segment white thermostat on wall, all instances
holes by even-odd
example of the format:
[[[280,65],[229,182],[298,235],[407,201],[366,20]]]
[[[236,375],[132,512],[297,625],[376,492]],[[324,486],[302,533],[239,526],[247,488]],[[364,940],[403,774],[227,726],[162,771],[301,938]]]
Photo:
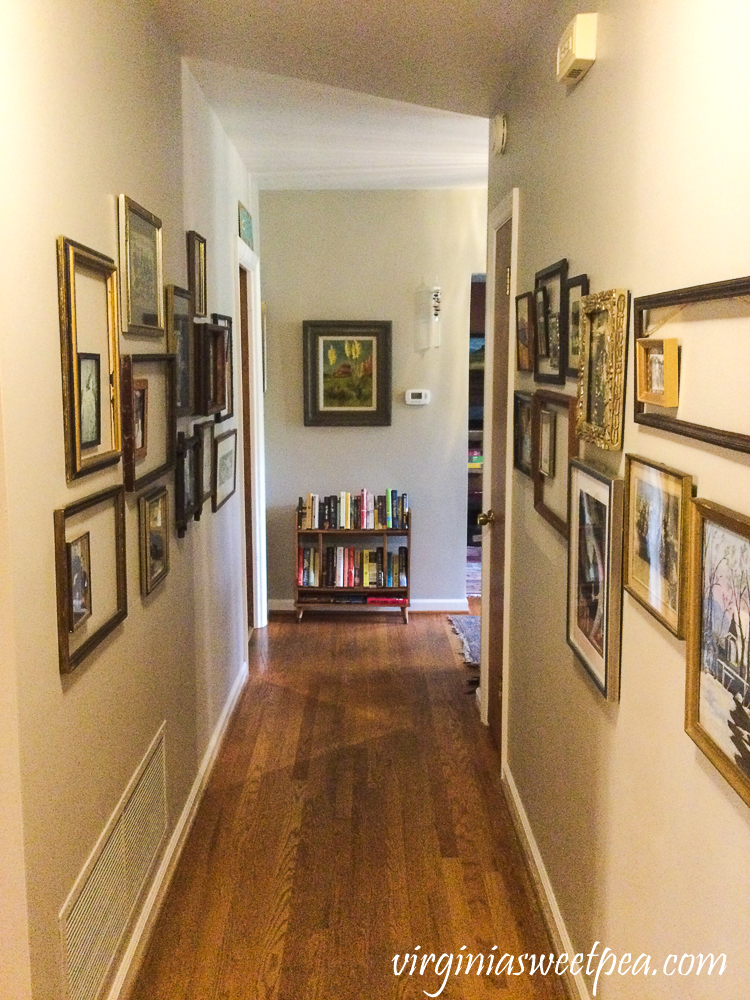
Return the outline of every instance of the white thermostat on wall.
[[[405,391],[405,402],[409,405],[424,405],[430,403],[430,391],[425,389],[410,389]]]
[[[583,77],[596,59],[597,13],[583,13],[577,15],[569,24],[560,39],[557,49],[557,81],[569,84],[575,84]]]

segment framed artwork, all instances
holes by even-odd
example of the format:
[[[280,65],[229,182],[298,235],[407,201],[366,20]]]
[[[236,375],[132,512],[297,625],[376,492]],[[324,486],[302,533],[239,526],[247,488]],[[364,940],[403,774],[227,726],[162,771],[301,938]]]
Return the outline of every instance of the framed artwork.
[[[120,485],[99,492],[54,511],[54,527],[59,665],[61,674],[71,673],[127,616],[127,593],[125,537],[125,489]],[[96,605],[91,601],[94,587],[97,591]]]
[[[134,457],[136,461],[146,457],[147,453],[148,413],[148,379],[134,379],[133,384],[133,447]]]
[[[517,370],[531,372],[534,368],[534,343],[535,309],[534,295],[529,292],[517,296],[515,301],[516,319],[516,348]]]
[[[610,474],[586,465],[577,459],[571,459],[569,465],[567,641],[603,696],[608,700],[617,700],[619,696],[621,629],[621,562],[623,534],[623,481]]]
[[[193,424],[193,435],[197,435],[200,440],[200,465],[199,488],[199,497],[201,504],[211,499],[213,492],[213,483],[212,479],[213,469],[214,421],[209,421]]]
[[[677,338],[660,339],[656,338],[643,338],[636,341],[636,359],[637,401],[663,407],[677,407],[679,400],[679,347]]]
[[[625,478],[625,536],[623,582],[625,589],[677,638],[685,638],[685,615],[687,595],[687,519],[693,484],[691,476],[635,455],[626,455]]]
[[[166,295],[167,351],[175,355],[176,363],[175,383],[176,387],[175,411],[177,417],[193,415],[195,408],[195,346],[190,293],[186,290],[173,285],[168,285]]]
[[[187,231],[187,260],[189,293],[191,298],[193,317],[207,317],[207,277],[206,254],[206,240],[195,231]]]
[[[194,324],[196,353],[195,358],[196,390],[196,412],[204,416],[212,416],[220,413],[226,404],[227,382],[227,373],[226,366],[228,354],[227,343],[227,336],[229,332],[225,326],[211,323]]]
[[[226,328],[220,349],[224,355],[221,365],[223,369],[223,374],[220,381],[223,383],[224,391],[223,405],[220,412],[214,415],[215,422],[220,423],[234,416],[233,369],[232,319],[230,316],[212,313],[212,324]]]
[[[313,321],[307,320],[303,327],[304,425],[309,426],[384,426],[391,424],[391,321]]]
[[[79,408],[80,418],[80,447],[84,449],[101,444],[101,363],[99,354],[78,352],[78,361]]]
[[[690,570],[688,627],[687,631],[685,731],[745,802],[750,806],[750,726],[747,629],[750,616],[750,596],[748,592],[748,567],[750,563],[750,518],[709,501],[692,500],[689,530]]]
[[[534,483],[534,507],[547,522],[564,537],[568,537],[568,461],[578,455],[578,441],[576,433],[576,399],[572,396],[555,390],[538,389],[532,397],[532,440],[531,472]]]
[[[580,364],[579,368],[577,432],[580,437],[606,450],[619,450],[622,446],[630,292],[623,289],[613,289],[581,297],[580,306]]]
[[[122,193],[119,197],[119,232],[122,333],[152,336],[162,336],[164,332],[164,312],[162,250],[162,224],[160,219]]]
[[[168,493],[166,487],[160,487],[139,498],[140,546],[140,574],[141,594],[147,597],[166,577],[169,570],[169,514]]]
[[[549,358],[549,340],[548,321],[549,317],[547,291],[543,285],[536,289],[534,294],[535,306],[534,310],[535,326],[535,334],[534,339],[536,349],[533,356],[536,365],[537,359]]]
[[[117,304],[117,270],[113,260],[65,237],[59,237],[57,245],[58,281],[66,478],[69,482],[119,462],[121,451],[119,316]]]
[[[176,426],[175,407],[175,355],[162,353],[156,354],[122,355],[122,385],[123,463],[125,491],[132,492],[141,489],[174,467]]]
[[[537,272],[535,276],[537,330],[542,332],[543,341],[535,355],[534,376],[536,382],[564,385],[568,363],[568,263],[566,258]]]
[[[533,438],[532,431],[532,394],[516,391],[514,395],[514,467],[528,476],[532,477],[532,442]]]
[[[252,217],[250,213],[241,202],[238,202],[238,227],[239,237],[248,245],[251,250],[254,250],[253,231]]]
[[[636,392],[634,399],[634,422],[744,453],[750,453],[750,411],[736,403],[746,395],[746,373],[750,360],[750,276],[640,297],[634,299],[634,330],[639,359],[642,351],[648,351],[648,362],[635,365]],[[660,341],[663,348],[664,392],[659,392],[660,368],[659,350],[653,356],[648,348],[649,341],[654,345]],[[649,393],[648,377],[657,392]],[[670,406],[676,408],[674,412],[665,411]],[[674,356],[678,347],[678,366]],[[676,367],[679,371],[679,385],[676,376]]]
[[[178,537],[183,537],[191,518],[199,521],[202,508],[199,479],[201,466],[200,439],[196,434],[188,438],[181,431],[177,437],[175,473],[175,519]]]
[[[580,362],[580,308],[581,298],[589,294],[589,282],[587,274],[582,274],[567,280],[568,310],[568,361],[566,375],[571,378],[578,378]]]
[[[66,543],[68,559],[68,576],[70,596],[69,617],[69,631],[74,633],[92,614],[91,577],[90,542],[90,533],[86,532],[78,537]]]
[[[212,476],[214,487],[212,506],[214,512],[224,505],[235,491],[236,487],[237,429],[223,433],[214,439],[214,456]]]

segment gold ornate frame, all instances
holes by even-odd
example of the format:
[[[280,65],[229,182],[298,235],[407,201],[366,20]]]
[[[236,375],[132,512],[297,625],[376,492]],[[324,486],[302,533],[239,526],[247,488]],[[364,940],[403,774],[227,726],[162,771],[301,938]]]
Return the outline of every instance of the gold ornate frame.
[[[622,447],[628,326],[630,302],[630,291],[623,289],[612,289],[582,297],[580,326],[581,346],[578,391],[577,435],[605,450],[618,450]],[[591,412],[595,403],[601,409],[599,420]],[[592,342],[596,339],[601,339],[595,354]],[[606,327],[597,335],[597,326],[600,330],[603,322]]]
[[[161,337],[165,331],[162,247],[162,223],[160,219],[122,193],[119,197],[119,211],[118,215],[122,317],[122,333],[142,336]],[[131,219],[134,215],[146,223],[153,231],[155,254],[155,273],[153,277],[153,303],[156,310],[154,323],[137,322],[132,316],[132,288],[134,281],[133,270],[131,266],[131,250],[132,246]]]

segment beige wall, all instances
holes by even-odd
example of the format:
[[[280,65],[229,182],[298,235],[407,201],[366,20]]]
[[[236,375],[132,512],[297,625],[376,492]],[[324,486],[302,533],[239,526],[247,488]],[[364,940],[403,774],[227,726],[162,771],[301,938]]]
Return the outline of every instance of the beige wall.
[[[622,687],[619,705],[606,705],[565,642],[566,547],[564,542],[533,509],[531,481],[514,471],[509,726],[509,764],[575,949],[587,952],[597,940],[618,952],[649,953],[662,962],[668,953],[726,952],[728,969],[721,979],[626,976],[600,981],[598,997],[710,998],[745,995],[750,975],[747,941],[750,931],[750,826],[748,809],[683,731],[685,643],[675,639],[626,594],[623,600]],[[588,272],[592,291],[623,285],[639,295],[746,275],[750,258],[750,60],[750,7],[742,0],[709,3],[702,0],[604,0],[599,5],[598,63],[570,94],[554,81],[554,45],[577,6],[561,4],[504,107],[509,123],[508,153],[490,162],[490,208],[515,186],[520,187],[519,292],[533,288],[534,271],[566,256],[572,273]],[[750,460],[745,456],[635,426],[632,419],[632,354],[630,350],[624,451],[645,455],[693,475],[699,494],[750,514]],[[599,455],[612,469],[623,468],[622,454]],[[531,377],[518,375],[517,388],[534,389]],[[705,384],[705,394],[722,392],[721,385]],[[747,414],[745,398],[735,402]]]
[[[269,598],[291,600],[295,566],[293,511],[300,495],[366,488],[379,493],[391,487],[408,492],[413,513],[411,601],[465,601],[466,473],[470,273],[485,271],[486,191],[478,189],[442,191],[261,192],[260,219],[263,236],[263,296],[268,308],[268,391],[266,395]],[[392,426],[371,428],[304,427],[302,397],[302,322],[306,319],[392,320],[393,326]],[[442,346],[420,351],[414,347],[414,303],[416,290],[423,282],[432,286],[437,276],[442,289]],[[403,392],[408,388],[429,388],[433,401],[425,407],[406,406]]]
[[[233,314],[237,198],[249,201],[249,180],[168,42],[150,21],[151,3],[105,4],[91,0],[65,6],[45,0],[31,0],[4,15],[1,50],[3,102],[0,385],[2,404],[0,535],[3,569],[0,585],[3,742],[0,747],[3,781],[3,867],[20,863],[22,829],[27,879],[3,877],[3,917],[15,930],[0,940],[2,996],[25,996],[29,978],[23,967],[26,893],[34,998],[59,996],[57,914],[84,862],[162,720],[167,722],[168,806],[172,825],[179,815],[212,732],[245,658],[239,493],[215,516],[208,510],[182,541],[172,537],[171,571],[163,586],[147,599],[140,598],[137,497],[127,498],[128,619],[69,677],[61,678],[58,669],[52,510],[121,480],[121,468],[94,474],[69,487],[65,481],[55,240],[61,233],[117,259],[116,195],[123,191],[161,217],[164,225],[164,283],[186,284],[185,227],[194,225],[209,239],[209,309]],[[183,207],[183,142],[202,144],[201,170],[187,173]],[[123,337],[123,352],[154,350],[154,342]]]

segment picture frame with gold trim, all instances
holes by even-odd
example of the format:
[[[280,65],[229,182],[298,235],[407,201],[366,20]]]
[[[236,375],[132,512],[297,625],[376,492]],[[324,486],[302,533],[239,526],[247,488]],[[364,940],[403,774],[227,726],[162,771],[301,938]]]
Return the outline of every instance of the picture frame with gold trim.
[[[616,288],[582,297],[580,307],[581,339],[578,390],[577,432],[579,437],[605,450],[621,450],[623,431],[630,294],[628,290]]]
[[[162,225],[158,217],[124,194],[119,194],[119,228],[121,304],[122,310],[122,329],[124,334],[137,336],[162,337],[165,332],[163,278]]]

